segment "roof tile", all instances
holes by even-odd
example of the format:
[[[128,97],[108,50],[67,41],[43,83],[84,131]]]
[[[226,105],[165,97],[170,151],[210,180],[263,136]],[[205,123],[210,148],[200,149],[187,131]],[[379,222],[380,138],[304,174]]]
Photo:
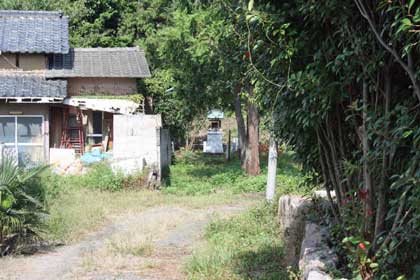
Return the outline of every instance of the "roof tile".
[[[63,80],[47,80],[44,75],[36,74],[28,74],[16,72],[5,72],[0,74],[0,98],[11,97],[44,97],[65,98],[67,94],[67,81]]]
[[[0,52],[25,53],[68,53],[69,49],[68,17],[64,16],[62,12],[31,11],[0,10]]]
[[[52,56],[49,60],[49,69],[51,70],[46,72],[47,77],[58,77],[62,78],[69,77],[117,77],[142,78],[151,76],[148,64],[143,50],[137,47],[132,48],[80,48],[70,49],[69,54],[57,54]]]

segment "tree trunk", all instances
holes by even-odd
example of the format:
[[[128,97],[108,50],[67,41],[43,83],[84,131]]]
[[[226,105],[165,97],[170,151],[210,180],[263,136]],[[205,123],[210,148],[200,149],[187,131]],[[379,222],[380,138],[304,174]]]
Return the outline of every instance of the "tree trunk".
[[[344,170],[344,167],[341,167],[341,165],[337,157],[336,153],[336,149],[335,145],[336,141],[334,138],[333,133],[331,127],[332,124],[328,121],[328,117],[327,116],[326,129],[326,133],[325,137],[327,141],[328,146],[330,149],[331,158],[332,162],[333,169],[336,180],[341,196],[342,200],[346,198],[346,191],[342,182],[342,177],[340,171],[340,170]]]
[[[235,94],[236,94],[234,105],[235,109],[235,113],[237,124],[238,130],[238,134],[239,154],[241,162],[241,166],[244,168],[245,164],[246,142],[246,131],[245,124],[242,112],[242,107],[240,95],[241,87],[238,87],[238,88]]]
[[[253,89],[251,85],[249,92],[250,97],[248,101],[247,108],[247,134],[246,147],[245,166],[245,170],[248,175],[255,176],[260,174],[259,149],[259,115],[257,105],[252,101],[253,94]]]
[[[269,152],[268,159],[268,172],[267,176],[266,195],[266,200],[271,203],[274,200],[276,183],[277,168],[277,164],[278,152],[277,153],[278,144],[273,135],[271,135],[270,140]]]
[[[364,228],[364,232],[366,236],[370,236],[372,233],[373,217],[373,213],[374,209],[373,204],[374,199],[373,198],[373,187],[371,174],[369,169],[368,158],[370,148],[369,145],[367,126],[367,122],[368,100],[368,85],[367,81],[363,81],[363,111],[362,115],[363,119],[362,130],[362,135],[363,161],[363,174],[364,186],[362,192],[364,197],[365,211]]]
[[[317,130],[317,134],[318,140],[322,149],[324,157],[325,157],[325,161],[330,181],[334,189],[339,207],[343,206],[344,195],[337,180],[336,174],[335,174],[332,160],[330,154],[329,150],[329,141],[321,125]],[[324,144],[328,145],[328,147],[327,148]]]
[[[387,149],[383,148],[382,159],[382,169],[380,182],[378,190],[378,202],[376,216],[375,227],[375,231],[374,235],[375,239],[373,243],[373,250],[376,251],[378,245],[377,240],[384,229],[386,212],[386,187],[388,175],[388,153]],[[390,100],[392,88],[391,82],[391,78],[389,68],[387,68],[385,74],[384,78],[385,82],[385,118],[389,118]],[[389,134],[389,126],[390,125],[386,124],[384,135],[385,138],[387,138]]]

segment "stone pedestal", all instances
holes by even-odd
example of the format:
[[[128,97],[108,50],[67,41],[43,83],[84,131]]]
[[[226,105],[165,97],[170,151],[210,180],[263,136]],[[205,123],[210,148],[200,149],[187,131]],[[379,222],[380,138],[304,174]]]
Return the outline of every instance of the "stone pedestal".
[[[203,148],[204,148],[204,153],[218,154],[222,154],[223,152],[223,133],[220,131],[209,131],[207,135],[207,139],[206,143]]]

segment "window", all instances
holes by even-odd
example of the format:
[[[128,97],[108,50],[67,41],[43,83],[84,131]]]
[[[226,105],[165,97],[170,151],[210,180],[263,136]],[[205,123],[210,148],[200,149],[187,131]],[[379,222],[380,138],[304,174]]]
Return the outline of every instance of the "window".
[[[103,112],[99,111],[93,111],[92,114],[92,133],[90,133],[86,136],[89,138],[89,144],[95,144],[93,145],[101,144],[103,140],[103,129],[102,125],[103,121]]]
[[[23,166],[36,164],[45,160],[44,150],[43,123],[43,116],[0,116],[0,142],[4,144],[4,152],[17,158],[18,164]]]

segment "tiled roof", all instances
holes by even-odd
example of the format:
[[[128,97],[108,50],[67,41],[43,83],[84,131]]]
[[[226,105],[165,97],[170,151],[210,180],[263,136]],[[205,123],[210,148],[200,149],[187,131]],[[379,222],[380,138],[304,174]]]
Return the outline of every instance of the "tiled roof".
[[[68,17],[63,16],[62,12],[32,11],[0,10],[0,52],[25,53],[68,53],[69,49]]]
[[[140,78],[149,77],[151,76],[148,64],[143,50],[137,47],[133,48],[79,48],[71,49],[68,54],[57,54],[52,56],[49,60],[49,67],[50,71],[47,71],[47,77],[117,77]]]
[[[67,93],[67,81],[63,80],[47,80],[44,75],[36,74],[27,74],[15,72],[0,73],[0,98],[11,97],[47,97],[62,98],[66,97]]]

